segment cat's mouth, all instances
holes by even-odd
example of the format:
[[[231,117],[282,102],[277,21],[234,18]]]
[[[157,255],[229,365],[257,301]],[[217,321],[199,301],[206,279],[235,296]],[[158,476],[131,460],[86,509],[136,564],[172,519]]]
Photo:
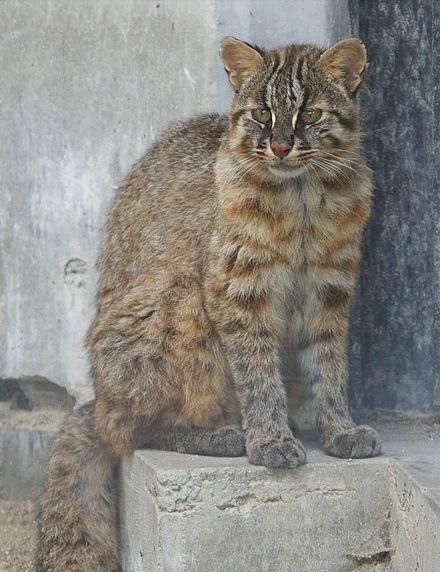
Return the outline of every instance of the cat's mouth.
[[[309,162],[312,158],[314,154],[314,151],[310,149],[303,151],[294,150],[288,156],[283,159],[277,159],[273,157],[270,157],[267,167],[271,174],[283,179],[295,178],[302,175],[309,170],[310,165]]]
[[[269,171],[273,174],[279,177],[284,178],[294,178],[299,176],[306,172],[307,168],[307,165],[303,163],[288,163],[279,161],[281,162],[276,163],[269,166]]]

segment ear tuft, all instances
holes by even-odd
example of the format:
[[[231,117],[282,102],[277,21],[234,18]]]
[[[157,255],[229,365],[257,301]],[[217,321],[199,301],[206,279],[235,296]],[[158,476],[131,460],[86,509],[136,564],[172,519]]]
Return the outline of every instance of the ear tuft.
[[[248,44],[231,36],[228,36],[222,39],[220,54],[231,84],[237,92],[243,84],[244,81],[256,73],[263,66],[263,59],[259,51]]]
[[[362,76],[367,64],[367,55],[365,46],[359,38],[350,38],[338,42],[325,51],[320,58],[321,65],[324,72],[336,80],[342,80],[349,93],[353,94],[359,86],[362,80]]]

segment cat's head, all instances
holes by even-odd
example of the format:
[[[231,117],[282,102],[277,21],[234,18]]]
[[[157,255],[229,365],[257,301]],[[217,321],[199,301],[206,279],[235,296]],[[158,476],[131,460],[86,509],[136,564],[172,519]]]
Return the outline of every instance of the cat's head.
[[[231,84],[235,92],[230,114],[230,147],[243,168],[257,175],[280,180],[296,177],[304,173],[325,177],[339,177],[348,167],[356,153],[359,139],[358,112],[355,95],[359,87],[366,64],[366,49],[358,38],[342,40],[326,50],[311,46],[294,45],[268,51],[253,46],[229,36],[222,40],[221,56]]]

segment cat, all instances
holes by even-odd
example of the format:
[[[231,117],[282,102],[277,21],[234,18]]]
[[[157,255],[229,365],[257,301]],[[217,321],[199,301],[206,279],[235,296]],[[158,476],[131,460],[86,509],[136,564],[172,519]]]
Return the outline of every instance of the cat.
[[[250,464],[295,468],[306,461],[305,449],[290,429],[283,354],[294,356],[313,393],[319,437],[326,453],[339,457],[365,458],[381,453],[381,440],[373,428],[355,425],[350,414],[347,395],[347,337],[363,231],[371,208],[371,174],[361,155],[357,94],[366,64],[366,50],[359,38],[344,39],[326,50],[308,45],[294,45],[267,51],[231,37],[223,39],[221,51],[224,66],[235,93],[229,115],[203,115],[172,126],[135,165],[120,189],[108,219],[99,265],[100,275],[96,316],[87,337],[96,397],[69,417],[54,443],[39,519],[38,572],[115,572],[118,568],[116,521],[111,483],[112,470],[117,460],[142,446],[203,455],[248,456]]]

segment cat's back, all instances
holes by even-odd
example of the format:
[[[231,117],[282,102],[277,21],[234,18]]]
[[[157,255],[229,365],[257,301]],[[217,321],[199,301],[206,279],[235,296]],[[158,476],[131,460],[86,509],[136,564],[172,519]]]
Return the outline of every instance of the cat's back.
[[[208,114],[173,124],[134,166],[115,199],[108,219],[100,262],[100,294],[132,289],[136,284],[151,282],[152,288],[157,281],[165,283],[173,272],[177,274],[188,273],[195,275],[201,273],[216,211],[216,192],[214,178],[214,166],[218,149],[227,126],[227,118],[217,114]]]

